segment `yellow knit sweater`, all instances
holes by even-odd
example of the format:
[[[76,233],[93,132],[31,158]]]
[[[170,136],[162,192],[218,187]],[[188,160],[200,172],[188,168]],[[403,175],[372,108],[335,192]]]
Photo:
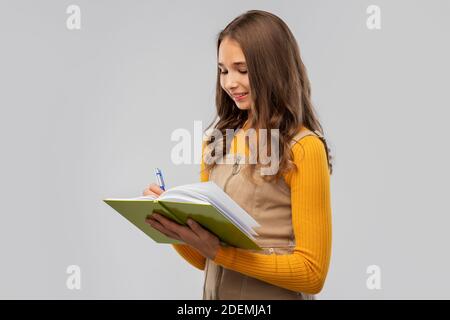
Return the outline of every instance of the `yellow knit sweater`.
[[[293,159],[299,170],[283,176],[291,191],[292,223],[296,241],[296,246],[292,254],[282,255],[272,254],[266,255],[232,247],[220,247],[214,260],[216,264],[252,277],[293,291],[316,294],[322,290],[328,270],[331,256],[332,228],[330,192],[330,179],[325,148],[321,140],[315,136],[306,136],[292,147],[294,157]],[[188,245],[178,244],[173,246],[182,257],[198,269],[205,270],[205,258],[195,249]],[[208,181],[208,174],[201,173],[200,181]],[[229,152],[235,152],[235,147]],[[234,146],[237,141],[232,141]]]

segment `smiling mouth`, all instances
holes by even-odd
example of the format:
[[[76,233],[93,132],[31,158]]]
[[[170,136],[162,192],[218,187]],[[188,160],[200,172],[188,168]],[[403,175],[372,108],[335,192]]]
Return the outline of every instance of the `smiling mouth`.
[[[235,94],[232,95],[233,99],[239,101],[245,98],[248,94],[248,92],[243,92],[245,93]]]

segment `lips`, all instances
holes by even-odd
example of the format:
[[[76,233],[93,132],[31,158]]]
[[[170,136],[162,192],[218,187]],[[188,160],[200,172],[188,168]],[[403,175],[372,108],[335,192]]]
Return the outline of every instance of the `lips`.
[[[248,94],[248,92],[244,92],[242,93],[236,93],[232,95],[234,99],[234,100],[239,101],[243,100]]]

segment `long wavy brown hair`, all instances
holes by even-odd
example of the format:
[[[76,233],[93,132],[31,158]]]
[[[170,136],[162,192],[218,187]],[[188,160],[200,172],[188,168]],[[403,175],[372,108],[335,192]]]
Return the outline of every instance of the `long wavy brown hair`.
[[[251,123],[246,124],[246,127],[255,128],[279,129],[279,169],[276,175],[266,176],[265,179],[279,178],[285,173],[293,169],[297,169],[292,160],[293,156],[291,149],[290,142],[303,126],[317,133],[325,147],[330,175],[332,171],[330,151],[325,140],[322,127],[315,113],[311,99],[311,87],[306,68],[302,61],[299,48],[296,39],[286,24],[278,17],[268,12],[257,10],[251,10],[237,17],[226,26],[219,34],[217,40],[217,56],[222,41],[228,37],[238,42],[245,56],[249,78],[251,94],[254,100],[251,109]],[[218,121],[213,121],[206,130],[217,129],[222,133],[222,137],[227,143],[223,143],[223,156],[227,153],[228,144],[226,129],[236,130],[243,127],[247,119],[247,110],[240,110],[229,95],[222,88],[220,82],[220,72],[218,68],[216,90],[216,104]],[[207,138],[206,144],[210,149],[214,149],[219,140]],[[204,168],[208,173],[216,165],[216,161],[206,163]]]

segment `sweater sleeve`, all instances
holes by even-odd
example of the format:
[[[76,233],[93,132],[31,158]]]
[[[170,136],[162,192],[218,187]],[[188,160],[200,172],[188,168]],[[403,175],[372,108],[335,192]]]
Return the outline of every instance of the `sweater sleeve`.
[[[205,269],[206,258],[202,255],[194,248],[186,244],[172,244],[175,250],[188,262],[195,267],[201,270]],[[205,167],[203,159],[203,154],[204,146],[203,144],[202,151],[202,158],[200,168],[201,169],[200,174],[200,181],[205,182],[209,180],[208,173],[204,169]]]
[[[293,253],[284,255],[271,254],[269,255],[251,252],[246,250],[232,247],[220,247],[215,258],[214,262],[224,267],[275,285],[298,292],[317,294],[322,290],[328,270],[331,254],[331,215],[330,190],[330,179],[325,148],[321,140],[315,136],[306,136],[292,147],[294,161],[297,166],[298,170],[285,176],[286,181],[290,187],[291,191],[292,222],[296,243]]]

